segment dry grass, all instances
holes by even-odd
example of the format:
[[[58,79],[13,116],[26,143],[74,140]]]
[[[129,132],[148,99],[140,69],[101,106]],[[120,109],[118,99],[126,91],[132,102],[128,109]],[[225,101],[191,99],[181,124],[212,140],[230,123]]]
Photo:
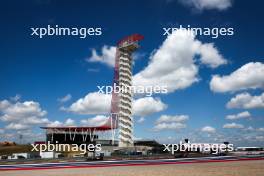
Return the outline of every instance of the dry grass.
[[[30,152],[32,148],[32,146],[30,145],[16,145],[12,146],[0,146],[0,155],[11,155],[13,153],[19,153]]]

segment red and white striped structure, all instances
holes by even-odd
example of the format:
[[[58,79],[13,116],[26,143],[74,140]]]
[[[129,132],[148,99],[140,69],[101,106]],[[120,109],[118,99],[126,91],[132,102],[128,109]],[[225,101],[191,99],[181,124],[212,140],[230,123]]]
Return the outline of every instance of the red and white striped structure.
[[[124,92],[122,91],[118,93],[114,91],[112,92],[111,109],[111,113],[106,123],[100,126],[86,127],[40,127],[46,130],[46,134],[61,133],[65,134],[65,138],[67,137],[67,133],[71,140],[72,140],[76,134],[82,134],[83,138],[88,136],[92,137],[96,131],[107,131],[111,130],[112,134],[112,139],[114,142],[115,130],[119,128],[119,147],[128,147],[133,146],[133,129],[132,106],[132,92]],[[115,62],[114,75],[113,85],[121,87],[127,87],[132,86],[132,53],[139,48],[138,41],[142,40],[143,36],[139,34],[134,34],[124,38],[117,43],[116,52]]]
[[[133,86],[132,85],[132,61],[133,63],[132,53],[139,48],[138,41],[142,40],[144,37],[138,34],[136,34],[126,37],[118,42],[117,47],[115,65],[115,70],[114,83],[119,86],[123,90],[130,90],[126,88]],[[133,129],[132,106],[132,91],[121,91],[118,93],[112,93],[112,106],[111,110],[112,118],[114,113],[114,117],[118,116],[119,140],[119,147],[129,147],[133,146]]]

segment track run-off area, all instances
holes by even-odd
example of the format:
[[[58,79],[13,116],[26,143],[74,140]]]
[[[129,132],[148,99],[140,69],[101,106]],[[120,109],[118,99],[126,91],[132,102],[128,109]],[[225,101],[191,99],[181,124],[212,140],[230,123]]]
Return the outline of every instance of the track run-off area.
[[[241,157],[233,156],[219,156],[215,157],[210,157],[190,158],[168,159],[146,160],[119,160],[97,161],[75,162],[57,162],[47,163],[25,164],[8,164],[0,165],[0,171],[29,170],[55,169],[76,168],[83,168],[104,167],[126,166],[138,166],[155,165],[176,164],[187,164],[200,163],[221,162],[230,162],[239,161],[260,160],[264,160],[264,156],[239,156]]]

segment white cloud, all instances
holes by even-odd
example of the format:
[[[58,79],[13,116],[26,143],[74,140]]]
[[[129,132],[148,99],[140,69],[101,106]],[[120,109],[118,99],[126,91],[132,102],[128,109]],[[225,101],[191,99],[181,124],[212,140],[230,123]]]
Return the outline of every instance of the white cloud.
[[[258,141],[264,141],[264,136],[257,136],[254,138]]]
[[[51,127],[59,127],[63,126],[63,123],[59,121],[55,120],[57,121],[51,122],[46,126]]]
[[[72,97],[71,94],[68,94],[63,97],[59,98],[58,97],[58,101],[61,103],[64,103],[70,100],[71,100]]]
[[[264,132],[264,127],[260,127],[262,128],[258,128],[257,131]]]
[[[0,118],[3,121],[16,121],[27,118],[40,118],[46,115],[47,113],[47,112],[41,109],[39,104],[38,102],[30,101],[26,101],[22,103],[21,102],[17,102],[13,103],[8,101],[9,100],[2,100],[4,101],[0,101],[0,112],[2,115]]]
[[[98,62],[103,63],[111,67],[114,67],[115,63],[115,57],[116,51],[116,47],[112,46],[110,46],[104,45],[101,50],[101,55],[97,53],[98,52],[94,49],[92,49],[92,56],[90,58],[86,59],[86,61],[91,62]]]
[[[181,123],[187,121],[189,118],[189,116],[185,115],[177,115],[173,116],[167,115],[163,115],[155,121],[157,122],[155,123],[165,123],[176,122]]]
[[[75,126],[75,121],[73,119],[69,118],[67,120],[66,118],[65,125],[66,126]]]
[[[138,123],[142,123],[146,120],[145,119],[144,117],[140,117],[137,121]]]
[[[232,98],[231,99],[227,104],[227,108],[236,108],[249,109],[260,108],[264,108],[264,93],[258,96],[253,96],[246,92],[239,94]]]
[[[213,76],[210,83],[210,89],[215,92],[227,92],[231,91],[232,92],[240,90],[253,89],[261,88],[262,90],[264,87],[264,64],[263,64],[259,62],[251,62],[244,65],[229,75],[223,76],[217,75],[213,75]]]
[[[111,103],[111,95],[109,94],[103,94],[96,92],[92,92],[94,93],[89,93],[83,98],[81,98],[75,102],[68,108],[63,108],[63,111],[64,110],[78,114],[106,114],[110,113]],[[133,115],[137,116],[141,116],[141,117],[149,115],[156,112],[159,112],[167,108],[167,105],[163,103],[160,99],[151,97],[146,97],[142,98],[139,98],[133,101],[132,109]]]
[[[8,124],[5,128],[9,130],[25,130],[31,128],[29,126],[25,124],[17,123],[11,122],[13,123]]]
[[[99,115],[95,116],[96,117],[81,120],[81,124],[85,126],[100,126],[106,123],[108,118],[107,116],[102,115]]]
[[[171,123],[159,123],[154,126],[154,130],[156,131],[165,130],[179,130],[187,127],[186,126],[186,125],[182,123],[178,123],[175,122]]]
[[[215,133],[216,131],[216,129],[210,126],[206,126],[202,128],[201,131],[204,132],[211,133]]]
[[[46,124],[50,122],[47,118],[42,118],[32,117],[28,117],[30,118],[21,119],[20,122],[25,124],[32,125],[42,124]]]
[[[2,115],[0,118],[3,121],[8,123],[5,127],[5,129],[10,130],[30,130],[37,125],[41,125],[50,127],[67,126],[73,126],[75,121],[69,118],[63,123],[59,121],[51,121],[47,118],[43,117],[48,113],[46,111],[42,110],[39,103],[34,101],[16,102],[12,103],[7,100],[2,100],[4,101],[0,101],[0,112]]]
[[[133,110],[133,115],[138,116],[144,117],[149,115],[153,113],[159,112],[167,108],[167,105],[163,103],[160,99],[151,97],[143,97],[145,98],[140,98],[133,101],[133,106],[132,104]]]
[[[0,101],[0,111],[2,111],[7,108],[8,108],[8,105],[9,107],[11,103],[7,100],[2,100],[4,101]]]
[[[166,39],[158,49],[154,51],[150,57],[150,61],[148,66],[134,76],[133,77],[133,85],[138,86],[167,86],[169,92],[173,92],[176,90],[183,89],[188,87],[199,80],[198,77],[198,67],[195,63],[195,56],[199,56],[201,63],[207,65],[212,68],[215,68],[219,66],[228,63],[219,52],[213,43],[203,43],[196,39],[193,33],[184,29],[180,29],[175,31],[170,35]],[[108,65],[114,67],[115,57],[116,48],[112,46],[103,46],[101,51],[102,55],[99,56],[95,50],[92,51],[92,57],[86,60],[89,62],[100,62]]]
[[[206,43],[201,45],[200,46],[200,53],[201,57],[200,59],[202,63],[211,67],[211,68],[215,68],[221,65],[226,64],[227,64],[227,59],[226,61],[223,57],[215,47],[213,43]]]
[[[10,100],[13,101],[17,102],[18,101],[21,99],[21,95],[17,94],[13,97],[10,97]]]
[[[111,95],[109,94],[103,94],[96,92],[91,92],[93,93],[89,93],[83,98],[81,98],[75,102],[68,108],[63,108],[67,111],[72,112],[78,114],[106,114],[110,112],[111,100]]]
[[[243,129],[246,131],[254,131],[255,130],[252,126],[248,126],[250,127]]]
[[[230,129],[240,129],[245,127],[241,124],[233,123],[228,123],[226,124],[225,125],[224,123],[223,128]]]
[[[211,67],[216,67],[222,64],[226,64],[226,60],[221,56],[216,48],[211,44],[204,44],[195,38],[194,34],[186,30],[181,29],[175,31],[170,35],[169,35],[159,48],[154,53],[150,58],[148,66],[138,73],[133,77],[133,85],[138,86],[167,86],[169,92],[173,92],[173,91],[186,88],[198,81],[198,67],[195,63],[195,56],[200,54],[201,62],[210,66]]]
[[[251,116],[251,114],[247,111],[242,112],[237,114],[229,115],[226,116],[226,119],[231,120],[235,120],[239,119],[250,118]]]
[[[198,10],[213,10],[211,9],[221,10],[219,11],[227,9],[232,6],[232,0],[180,0],[178,1],[187,6],[189,6]]]
[[[0,129],[0,134],[4,134],[5,130],[1,128]]]
[[[157,119],[155,124],[154,129],[155,131],[166,130],[179,130],[183,128],[186,128],[186,124],[184,124],[189,118],[189,116],[185,115],[176,115],[172,116],[168,115],[162,115],[161,117]]]
[[[75,126],[75,121],[73,119],[69,118],[67,119],[66,119],[64,123],[60,121],[56,120],[57,121],[49,121],[47,125],[45,126],[50,127],[64,127]]]

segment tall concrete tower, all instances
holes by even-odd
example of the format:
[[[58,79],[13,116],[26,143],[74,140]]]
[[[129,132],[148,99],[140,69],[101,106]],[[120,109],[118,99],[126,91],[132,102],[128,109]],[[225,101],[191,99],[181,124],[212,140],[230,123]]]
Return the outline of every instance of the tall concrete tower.
[[[123,89],[117,94],[112,94],[112,106],[111,110],[112,116],[118,116],[119,140],[119,147],[129,147],[133,146],[133,129],[132,106],[132,93],[129,91],[123,91],[125,90],[129,90],[129,87],[132,86],[132,53],[139,48],[138,41],[143,39],[143,35],[135,34],[125,38],[118,42],[117,47],[115,64],[115,68],[114,83]]]

